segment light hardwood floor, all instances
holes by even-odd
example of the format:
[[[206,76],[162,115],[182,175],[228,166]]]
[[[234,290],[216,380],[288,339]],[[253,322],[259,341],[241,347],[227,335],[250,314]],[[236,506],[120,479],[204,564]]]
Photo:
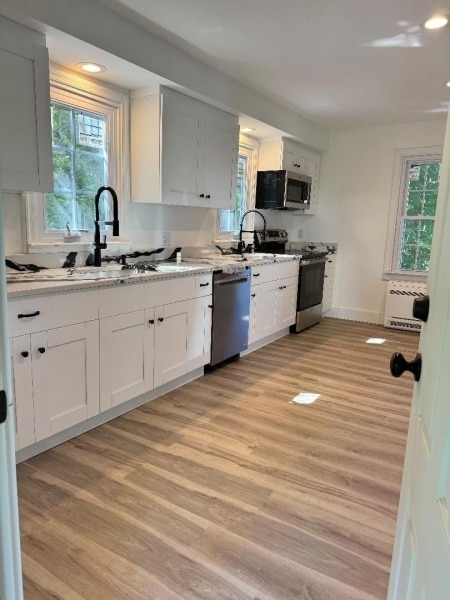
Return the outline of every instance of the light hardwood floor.
[[[389,357],[396,350],[412,358],[418,346],[418,335],[350,321],[328,319],[299,335],[290,335],[96,429],[18,466],[18,474],[25,590],[26,600],[385,600],[387,588],[413,383],[411,373],[396,380],[389,374]],[[300,392],[319,393],[321,398],[309,406],[289,402]],[[386,337],[384,345],[366,345],[367,337]]]

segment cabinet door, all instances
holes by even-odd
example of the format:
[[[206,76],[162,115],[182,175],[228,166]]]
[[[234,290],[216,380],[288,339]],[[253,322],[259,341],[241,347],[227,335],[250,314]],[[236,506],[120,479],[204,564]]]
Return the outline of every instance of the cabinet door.
[[[212,311],[212,295],[201,297],[189,301],[188,331],[187,338],[187,372],[201,367],[210,362],[211,350],[211,333]]]
[[[207,205],[211,208],[233,209],[235,200],[235,178],[238,151],[236,142],[238,137],[237,119],[229,115],[225,114],[211,117],[206,119],[204,132],[205,136],[205,153],[204,188]]]
[[[259,326],[260,316],[259,318],[260,308],[261,286],[252,286],[251,289],[250,302],[249,325],[249,334],[248,341],[249,345],[257,341],[261,338],[261,334]]]
[[[308,151],[295,144],[285,141],[283,144],[283,169],[285,169],[302,174],[307,174],[308,170]]]
[[[31,334],[31,350],[35,417],[36,441],[39,441],[85,420],[99,413],[99,325],[97,320],[38,333]]]
[[[279,281],[279,288],[277,296],[277,310],[278,330],[286,328],[293,324],[294,324],[296,316],[296,306],[298,282],[298,278],[291,278],[284,280]]]
[[[188,101],[184,104],[171,98],[170,100],[164,100],[163,110],[161,170],[162,174],[162,199],[163,203],[179,205],[205,206],[204,178],[204,159],[203,136],[201,139],[201,131],[204,125],[201,113]]]
[[[327,258],[327,261],[325,267],[325,273],[322,306],[322,312],[325,313],[332,309],[332,296],[334,277],[334,256],[332,255]]]
[[[154,373],[154,385],[157,387],[174,379],[181,376],[187,372],[187,348],[189,301],[184,301],[157,307],[155,307],[155,350]]]
[[[277,331],[278,327],[277,310],[277,303],[280,281],[272,281],[259,286],[261,288],[259,302],[260,306],[256,328],[258,332],[257,336],[259,340]]]
[[[319,176],[320,160],[320,155],[310,153],[308,161],[308,170],[307,174],[311,177],[312,181],[311,186],[310,205],[308,209],[305,209],[304,214],[315,214],[317,211],[318,189]]]
[[[154,340],[154,309],[147,309],[106,318],[100,320],[100,407],[102,411],[125,402],[153,388]]]
[[[48,52],[44,45],[33,41],[44,38],[39,34],[18,24],[0,17],[0,102],[0,153],[2,157],[1,171],[2,189],[14,191],[53,191],[50,110],[50,92],[48,58]]]
[[[36,439],[35,431],[34,408],[30,335],[23,335],[11,339],[12,376],[13,384],[14,406],[16,425],[16,449],[21,449],[35,443]]]

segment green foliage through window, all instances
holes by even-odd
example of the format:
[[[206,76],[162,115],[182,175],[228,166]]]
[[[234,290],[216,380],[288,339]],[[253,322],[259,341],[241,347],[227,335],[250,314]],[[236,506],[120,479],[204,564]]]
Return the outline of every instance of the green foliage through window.
[[[402,232],[399,262],[399,269],[409,271],[428,271],[436,210],[440,172],[440,162],[431,163],[410,163],[407,167],[407,178],[404,203],[402,214]]]
[[[94,222],[94,197],[98,188],[106,184],[108,175],[107,160],[107,122],[106,117],[53,102],[51,106],[54,185],[54,193],[47,194],[45,203],[46,231],[64,231],[68,222],[72,230],[93,230]],[[100,220],[108,220],[108,205],[105,193],[101,199],[100,212]]]

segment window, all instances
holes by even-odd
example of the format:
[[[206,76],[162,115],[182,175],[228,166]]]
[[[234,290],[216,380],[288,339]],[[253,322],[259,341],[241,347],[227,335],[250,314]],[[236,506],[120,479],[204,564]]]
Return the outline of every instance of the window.
[[[87,80],[53,65],[51,69],[51,105],[54,190],[51,194],[27,194],[27,219],[29,248],[35,250],[49,244],[53,248],[63,239],[68,227],[72,232],[81,231],[80,242],[92,244],[92,232],[94,228],[94,196],[101,185],[110,185],[116,190],[119,200],[119,216],[122,238],[124,232],[125,204],[129,196],[127,130],[128,94]],[[111,201],[110,195],[106,193],[100,197],[100,220],[109,220]]]
[[[99,187],[106,184],[108,179],[107,132],[107,118],[52,101],[51,109],[52,123],[54,192],[46,195],[45,202],[45,231],[63,231],[67,225],[70,229],[78,231],[83,230],[88,231],[93,229],[94,215],[94,207],[93,198]],[[101,219],[108,220],[109,215],[106,194],[101,197],[103,201]]]
[[[429,266],[431,248],[436,211],[440,176],[441,153],[438,148],[426,148],[422,149],[401,150],[397,152],[391,201],[390,227],[388,232],[386,258],[386,274],[394,276],[403,275],[410,277],[426,276]]]
[[[242,217],[247,210],[254,208],[255,200],[255,188],[257,161],[257,142],[248,138],[240,136],[239,152],[237,168],[236,197],[236,202],[234,210],[220,210],[218,218],[218,235],[219,239],[230,239],[239,230]],[[246,225],[246,229],[251,229],[251,219],[252,215],[249,215]]]

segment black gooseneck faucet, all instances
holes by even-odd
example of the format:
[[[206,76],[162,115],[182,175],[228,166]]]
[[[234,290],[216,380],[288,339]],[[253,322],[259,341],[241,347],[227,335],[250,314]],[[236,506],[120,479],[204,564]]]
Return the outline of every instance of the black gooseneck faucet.
[[[265,218],[263,214],[257,210],[252,209],[245,212],[241,218],[239,235],[238,252],[242,257],[243,249],[245,245],[242,239],[242,234],[245,232],[254,234],[256,230],[244,230],[243,225],[245,217],[250,213],[255,213],[262,217],[264,223],[263,230],[263,240],[265,237],[265,233],[267,224]]]
[[[101,267],[101,250],[107,248],[106,239],[106,235],[104,235],[103,242],[100,242],[99,198],[104,191],[109,191],[112,197],[113,203],[113,221],[105,221],[104,224],[113,226],[113,236],[119,236],[118,203],[117,194],[111,186],[101,186],[98,190],[95,196],[95,219],[94,224],[95,228],[93,249],[94,251],[94,266]]]

